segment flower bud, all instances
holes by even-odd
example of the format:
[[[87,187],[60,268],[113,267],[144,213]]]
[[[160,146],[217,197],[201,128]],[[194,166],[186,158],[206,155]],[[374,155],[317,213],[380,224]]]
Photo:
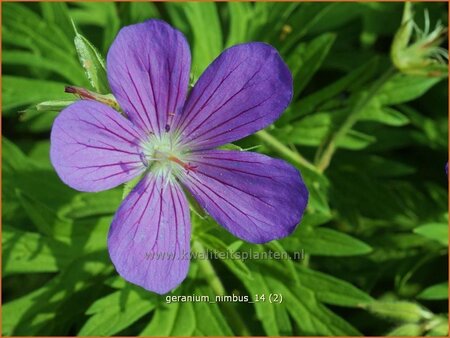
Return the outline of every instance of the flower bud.
[[[379,301],[368,304],[366,309],[374,314],[384,318],[407,323],[417,323],[423,320],[430,319],[433,315],[433,314],[418,304],[410,302],[400,301],[396,302],[392,301]]]
[[[74,94],[78,96],[82,99],[94,100],[99,102],[110,106],[116,110],[120,111],[120,107],[114,96],[111,94],[107,94],[105,95],[94,92],[81,87],[71,86],[66,86],[65,88],[65,92]]]
[[[425,12],[425,25],[423,31],[418,27],[413,18],[412,3],[406,1],[403,15],[402,24],[395,36],[391,48],[391,58],[393,63],[397,69],[406,74],[417,75],[432,77],[439,77],[447,74],[447,69],[448,51],[439,46],[445,39],[447,28],[442,25],[438,22],[433,30],[430,31],[430,22],[428,12]]]
[[[400,326],[394,329],[387,334],[387,336],[420,336],[424,333],[423,332],[422,326],[414,323],[408,323]]]

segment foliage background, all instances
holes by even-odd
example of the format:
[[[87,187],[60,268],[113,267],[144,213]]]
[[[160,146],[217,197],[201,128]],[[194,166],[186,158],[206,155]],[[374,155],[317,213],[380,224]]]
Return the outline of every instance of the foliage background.
[[[248,332],[254,335],[447,335],[448,197],[444,166],[447,160],[448,120],[447,112],[448,88],[446,79],[395,74],[375,88],[374,84],[389,67],[389,50],[394,35],[400,24],[403,5],[398,3],[111,3],[2,3],[2,148],[2,265],[2,335],[230,335]],[[211,261],[227,293],[246,295],[282,293],[283,304],[272,304],[268,302],[216,304],[196,303],[165,304],[165,299],[127,283],[115,273],[106,251],[106,235],[113,214],[121,201],[122,188],[95,194],[80,193],[63,185],[52,168],[49,159],[49,130],[62,102],[41,103],[52,100],[75,100],[74,96],[64,93],[64,86],[68,84],[92,88],[79,61],[74,43],[75,33],[70,18],[74,21],[78,31],[104,55],[120,27],[154,17],[162,18],[186,34],[193,50],[193,80],[225,47],[241,42],[260,40],[275,45],[289,65],[295,79],[295,98],[281,120],[262,133],[237,142],[239,146],[286,159],[301,169],[310,190],[310,202],[304,219],[293,235],[283,240],[265,245],[246,245],[229,235],[212,221],[194,216],[194,240],[213,250],[240,250],[305,251],[305,259],[297,261]],[[336,144],[338,148],[324,174],[312,164],[331,134],[341,127],[352,113],[359,98],[369,92],[373,97],[358,108],[358,120]],[[213,295],[215,290],[210,285],[197,261],[192,261],[189,278],[173,293],[177,295]],[[447,3],[417,3],[415,7],[417,24],[424,26],[423,12],[427,8],[432,23],[440,19],[447,25]],[[100,67],[91,74],[102,75]]]

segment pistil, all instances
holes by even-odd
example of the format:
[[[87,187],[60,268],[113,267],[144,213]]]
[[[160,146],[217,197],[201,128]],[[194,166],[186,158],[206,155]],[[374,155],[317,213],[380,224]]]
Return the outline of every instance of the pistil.
[[[169,155],[168,157],[168,161],[169,160],[180,165],[181,166],[187,171],[196,171],[194,170],[198,167],[194,165],[190,165],[189,163],[184,162],[176,157],[172,155]]]

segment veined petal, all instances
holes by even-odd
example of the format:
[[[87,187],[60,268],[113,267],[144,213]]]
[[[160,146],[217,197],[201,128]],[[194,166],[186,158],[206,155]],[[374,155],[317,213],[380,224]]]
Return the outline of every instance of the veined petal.
[[[224,51],[206,70],[200,78],[191,92],[181,115],[177,116],[176,127],[181,134],[185,143],[192,144],[193,149],[208,149],[231,142],[249,135],[265,127],[276,120],[292,100],[293,84],[291,73],[275,49],[269,45],[262,43],[255,42],[234,46]]]
[[[190,223],[188,202],[180,186],[175,182],[168,182],[161,176],[146,175],[123,202],[115,216],[110,229],[108,239],[108,246],[111,259],[120,275],[127,280],[148,290],[163,294],[174,288],[184,280],[188,271],[190,259]]]
[[[91,192],[109,189],[128,181],[143,172],[145,168],[140,158],[140,148],[139,143],[142,137],[139,130],[134,127],[131,122],[110,107],[94,101],[81,100],[71,105],[62,111],[54,121],[51,133],[51,144],[50,153],[51,161],[57,173],[64,183],[77,190]]]
[[[174,115],[181,109],[186,96],[188,85],[191,59],[189,47],[182,33],[160,20],[149,20],[143,23],[128,26],[121,29],[109,50],[107,57],[108,78],[113,94],[132,122],[145,131],[159,134],[166,129],[166,125],[170,126]]]
[[[219,223],[236,236],[248,242],[261,243],[284,237],[292,233],[300,221],[307,204],[308,192],[298,170],[286,162],[260,154],[249,152],[214,150],[209,150],[196,153],[189,162],[193,165],[197,166],[194,171],[184,176],[184,183],[203,208]]]

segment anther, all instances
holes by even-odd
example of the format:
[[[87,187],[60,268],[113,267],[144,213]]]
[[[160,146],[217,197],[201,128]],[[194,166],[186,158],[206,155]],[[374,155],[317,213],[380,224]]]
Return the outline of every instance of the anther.
[[[185,163],[183,166],[183,167],[186,171],[188,173],[191,171],[195,172],[198,166],[189,164],[190,163]]]

